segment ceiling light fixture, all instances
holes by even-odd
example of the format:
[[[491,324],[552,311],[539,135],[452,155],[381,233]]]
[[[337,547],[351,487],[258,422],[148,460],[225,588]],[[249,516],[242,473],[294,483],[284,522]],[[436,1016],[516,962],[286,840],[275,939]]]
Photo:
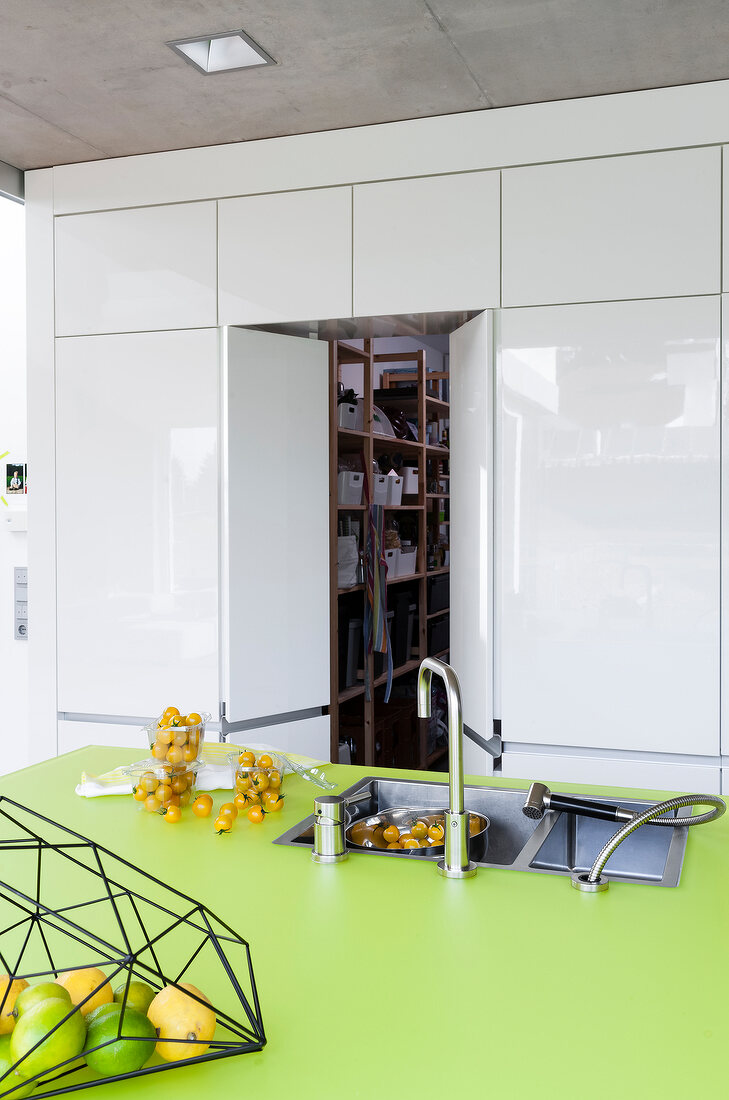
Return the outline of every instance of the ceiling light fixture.
[[[193,38],[189,38],[171,41],[166,44],[200,72],[207,74],[234,71],[251,67],[276,64],[275,60],[247,35],[241,30]]]

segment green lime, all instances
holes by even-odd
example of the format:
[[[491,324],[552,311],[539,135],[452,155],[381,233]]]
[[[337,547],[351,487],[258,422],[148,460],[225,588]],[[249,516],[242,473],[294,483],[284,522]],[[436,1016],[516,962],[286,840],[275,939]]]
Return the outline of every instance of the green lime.
[[[107,1077],[136,1071],[141,1068],[154,1052],[157,1037],[155,1028],[146,1016],[132,1008],[123,1011],[121,1033],[119,1038],[119,1014],[108,1014],[94,1020],[89,1028],[84,1051],[88,1066],[100,1075]]]
[[[24,989],[16,999],[14,1009],[16,1016],[19,1018],[34,1007],[44,1001],[62,999],[70,1006],[72,1002],[70,995],[63,987],[54,982],[46,982]]]
[[[94,1021],[107,1015],[118,1015],[121,1011],[121,1006],[113,1001],[99,1006],[86,1016],[87,1028]]]
[[[139,981],[133,981],[129,983],[126,1006],[146,1015],[149,1006],[156,995],[156,991],[146,983]],[[126,983],[123,983],[114,990],[114,1001],[120,1004],[123,1002],[124,995],[126,988]]]
[[[46,1000],[24,1012],[11,1034],[10,1053],[13,1061],[25,1058],[18,1070],[26,1077],[32,1077],[77,1057],[83,1048],[86,1032],[84,1017],[77,1010],[63,1022],[71,1007],[67,999]]]
[[[11,1090],[13,1098],[26,1098],[34,1089],[37,1082],[33,1081],[24,1086],[25,1077],[16,1071],[5,1077],[14,1061],[10,1052],[10,1034],[0,1036],[0,1097]]]

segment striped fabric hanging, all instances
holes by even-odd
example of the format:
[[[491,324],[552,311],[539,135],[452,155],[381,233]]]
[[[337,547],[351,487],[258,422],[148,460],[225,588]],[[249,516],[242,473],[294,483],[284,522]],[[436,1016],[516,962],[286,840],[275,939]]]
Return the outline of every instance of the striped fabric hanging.
[[[368,511],[368,522],[366,542],[366,595],[364,619],[364,640],[366,657],[373,652],[386,654],[387,662],[387,678],[384,702],[389,702],[392,683],[393,667],[392,653],[387,620],[387,587],[386,583],[387,569],[384,553],[384,507],[380,505],[370,505]],[[369,662],[365,660],[365,698],[369,701],[371,697],[371,685],[369,681]]]

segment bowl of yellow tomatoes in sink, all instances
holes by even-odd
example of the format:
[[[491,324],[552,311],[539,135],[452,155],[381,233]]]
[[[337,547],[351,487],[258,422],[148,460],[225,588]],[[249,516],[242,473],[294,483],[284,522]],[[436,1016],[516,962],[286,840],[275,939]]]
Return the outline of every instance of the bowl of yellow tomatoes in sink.
[[[365,850],[377,850],[384,853],[426,857],[442,857],[444,850],[445,828],[445,810],[429,810],[421,811],[405,808],[393,808],[352,821],[345,832],[348,846]],[[489,819],[472,811],[469,815],[470,858],[477,861],[484,861],[488,843]]]

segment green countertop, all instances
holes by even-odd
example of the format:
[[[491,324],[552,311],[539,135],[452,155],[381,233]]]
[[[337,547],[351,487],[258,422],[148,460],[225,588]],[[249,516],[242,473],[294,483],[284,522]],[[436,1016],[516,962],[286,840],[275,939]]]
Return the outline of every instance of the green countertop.
[[[173,1094],[179,1100],[199,1088],[218,1100],[235,1096],[385,1100],[441,1095],[518,1097],[531,1089],[544,1098],[698,1095],[727,1081],[729,1045],[729,817],[691,830],[679,888],[613,883],[606,894],[581,895],[562,877],[483,868],[471,881],[445,881],[429,863],[356,854],[338,866],[314,865],[307,851],[270,843],[311,811],[315,789],[297,777],[286,777],[284,810],[257,827],[240,818],[229,836],[215,836],[211,820],[188,815],[176,826],[139,811],[129,795],[84,800],[73,793],[82,770],[97,774],[139,755],[133,751],[92,746],[0,779],[0,792],[76,830],[200,900],[250,942],[268,1044],[263,1051],[108,1086],[104,1095],[145,1100]],[[337,766],[329,772],[341,790],[374,769]],[[581,792],[661,799],[666,793],[581,787]],[[475,780],[485,785],[525,787],[524,781]],[[423,773],[395,773],[422,780]]]

